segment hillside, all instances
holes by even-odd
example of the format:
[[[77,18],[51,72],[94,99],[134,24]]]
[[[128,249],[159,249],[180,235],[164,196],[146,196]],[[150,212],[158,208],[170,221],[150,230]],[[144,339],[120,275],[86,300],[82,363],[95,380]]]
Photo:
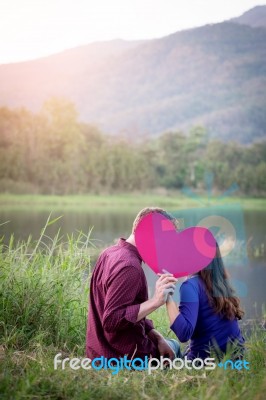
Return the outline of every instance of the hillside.
[[[80,114],[81,120],[95,124],[108,133],[134,136],[155,135],[167,130],[178,129],[189,129],[192,125],[200,124],[207,127],[211,135],[225,140],[232,139],[245,143],[264,137],[266,122],[266,95],[264,89],[266,85],[266,30],[230,22],[225,22],[179,32],[160,39],[138,42],[114,41],[88,45],[48,57],[32,61],[0,66],[0,105],[15,107],[24,106],[37,111],[45,100],[52,96],[63,96],[74,102]]]
[[[236,23],[248,25],[252,27],[266,27],[266,6],[257,6],[249,10],[242,15],[236,18],[231,19],[232,22],[236,22]]]

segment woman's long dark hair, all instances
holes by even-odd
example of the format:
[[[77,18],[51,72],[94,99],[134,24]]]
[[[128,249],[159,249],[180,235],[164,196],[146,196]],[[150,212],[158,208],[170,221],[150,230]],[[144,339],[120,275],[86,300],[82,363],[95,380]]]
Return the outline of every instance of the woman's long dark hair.
[[[236,318],[241,319],[244,313],[240,306],[240,301],[238,297],[236,297],[235,292],[229,282],[229,277],[225,269],[218,244],[216,244],[216,255],[212,262],[208,266],[202,270],[198,272],[198,274],[204,282],[206,289],[206,291],[210,304],[214,309],[215,313],[232,320]]]

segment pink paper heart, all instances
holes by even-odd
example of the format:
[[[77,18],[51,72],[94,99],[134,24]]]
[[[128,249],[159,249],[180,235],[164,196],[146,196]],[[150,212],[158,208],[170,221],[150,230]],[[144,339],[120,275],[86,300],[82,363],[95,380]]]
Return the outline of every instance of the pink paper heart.
[[[197,272],[206,267],[214,259],[216,252],[216,242],[214,237],[208,229],[204,227],[190,227],[181,231],[176,231],[174,224],[161,213],[154,212],[147,215],[139,223],[135,232],[135,239],[137,248],[144,262],[157,274],[166,271],[171,273],[176,277],[186,276]]]

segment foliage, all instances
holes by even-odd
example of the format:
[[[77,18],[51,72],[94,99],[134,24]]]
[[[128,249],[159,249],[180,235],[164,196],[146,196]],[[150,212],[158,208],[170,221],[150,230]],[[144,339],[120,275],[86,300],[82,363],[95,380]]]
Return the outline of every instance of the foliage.
[[[211,139],[204,128],[195,127],[187,135],[181,131],[169,131],[154,139],[131,140],[104,135],[96,127],[79,122],[75,107],[64,99],[52,99],[45,103],[41,112],[34,114],[24,109],[12,110],[0,107],[0,191],[15,193],[69,194],[88,193],[105,193],[143,191],[158,187],[169,189],[180,189],[187,186],[203,191],[206,183],[206,174],[214,174],[213,188],[221,192],[236,183],[242,194],[260,196],[266,194],[266,141],[246,146],[233,142],[225,143],[217,139]]]

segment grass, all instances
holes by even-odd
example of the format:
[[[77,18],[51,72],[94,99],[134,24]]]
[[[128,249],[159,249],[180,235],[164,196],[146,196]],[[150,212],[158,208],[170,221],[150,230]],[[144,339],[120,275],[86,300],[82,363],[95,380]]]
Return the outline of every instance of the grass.
[[[251,371],[223,370],[218,368],[206,372],[182,370],[154,371],[150,376],[145,372],[120,371],[117,375],[112,375],[111,371],[77,370],[54,370],[53,363],[54,356],[60,351],[64,357],[84,356],[85,335],[87,318],[88,286],[90,275],[90,259],[94,250],[90,235],[81,235],[75,240],[70,236],[64,241],[59,234],[48,243],[44,228],[38,241],[33,242],[31,238],[23,242],[15,242],[12,237],[7,246],[2,243],[0,251],[0,396],[2,400],[39,399],[53,399],[57,400],[78,399],[104,399],[108,400],[119,399],[203,399],[263,399],[266,388],[265,373],[265,339],[260,331],[255,329],[247,343],[248,352],[246,358],[250,363]],[[169,336],[169,327],[165,312],[162,307],[151,315],[155,325],[164,336]],[[47,226],[54,221],[47,221]]]
[[[20,210],[24,209],[47,210],[73,210],[78,211],[99,210],[118,211],[129,211],[135,212],[144,207],[149,206],[160,206],[169,209],[195,208],[200,207],[205,207],[209,205],[225,205],[240,204],[244,210],[266,210],[266,198],[230,197],[212,196],[214,197],[198,196],[193,195],[187,196],[179,192],[170,192],[166,195],[150,194],[140,194],[136,193],[128,194],[106,195],[78,195],[66,196],[44,195],[24,195],[0,194],[0,208],[3,210]]]

